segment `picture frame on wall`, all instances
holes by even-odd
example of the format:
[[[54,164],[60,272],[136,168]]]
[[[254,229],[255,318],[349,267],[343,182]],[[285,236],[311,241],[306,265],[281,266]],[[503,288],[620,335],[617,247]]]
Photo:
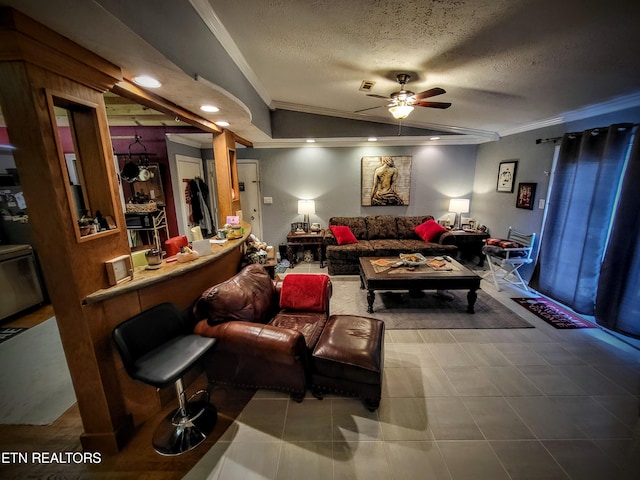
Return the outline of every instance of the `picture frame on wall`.
[[[537,183],[519,183],[516,204],[516,208],[527,209],[532,210],[535,198],[535,194]]]
[[[514,160],[500,162],[498,171],[497,184],[497,192],[513,193],[514,189],[515,180],[518,161]]]
[[[364,156],[361,161],[361,206],[406,206],[410,204],[411,168],[412,156]]]

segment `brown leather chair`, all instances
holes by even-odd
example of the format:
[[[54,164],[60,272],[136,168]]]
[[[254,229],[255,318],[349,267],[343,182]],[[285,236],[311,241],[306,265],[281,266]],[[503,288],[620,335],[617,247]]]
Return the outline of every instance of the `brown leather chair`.
[[[329,303],[332,291],[329,276],[322,274],[293,274],[285,276],[281,288],[277,288],[262,264],[251,264],[232,278],[205,291],[194,305],[193,312],[197,320],[194,332],[200,335],[216,338],[219,342],[202,358],[210,381],[242,387],[279,390],[288,392],[297,401],[301,401],[310,382],[310,362],[311,354],[329,317]]]

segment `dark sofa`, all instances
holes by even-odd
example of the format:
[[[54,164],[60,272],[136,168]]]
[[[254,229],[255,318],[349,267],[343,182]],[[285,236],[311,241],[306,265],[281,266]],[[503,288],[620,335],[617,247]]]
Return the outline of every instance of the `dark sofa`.
[[[323,240],[323,248],[329,275],[359,274],[359,260],[361,256],[369,257],[380,256],[397,256],[402,253],[420,253],[426,256],[441,255],[449,255],[455,257],[457,253],[457,248],[453,243],[455,239],[447,232],[440,234],[430,242],[426,242],[419,237],[414,230],[419,225],[428,220],[433,220],[433,216],[428,215],[418,216],[402,216],[379,215],[375,216],[351,217],[330,217],[329,226],[349,226],[358,242],[349,244],[339,245],[330,228],[326,228]]]

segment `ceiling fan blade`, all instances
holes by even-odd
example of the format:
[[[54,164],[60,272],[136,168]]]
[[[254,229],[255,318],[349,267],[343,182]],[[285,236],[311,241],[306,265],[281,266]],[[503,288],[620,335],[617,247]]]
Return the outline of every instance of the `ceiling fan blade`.
[[[354,111],[353,113],[358,113],[374,109],[379,108],[384,106],[382,105],[378,105],[380,106],[371,107]]]
[[[414,106],[427,107],[433,108],[444,109],[448,109],[451,105],[451,103],[445,102],[416,102],[410,105]]]
[[[383,99],[388,101],[392,101],[392,99],[388,97],[383,96],[375,94],[366,94],[366,95],[371,97]]]
[[[444,89],[437,87],[418,93],[414,95],[414,98],[419,101],[423,99],[428,98],[446,93]]]

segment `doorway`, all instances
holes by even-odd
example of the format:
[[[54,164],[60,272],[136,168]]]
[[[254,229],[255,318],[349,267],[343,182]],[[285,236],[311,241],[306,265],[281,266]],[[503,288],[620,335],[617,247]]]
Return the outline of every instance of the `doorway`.
[[[192,223],[190,219],[190,208],[186,200],[186,190],[189,180],[197,178],[204,178],[204,174],[202,162],[201,158],[190,157],[182,155],[176,155],[176,161],[178,178],[180,187],[178,192],[174,193],[179,199],[179,203],[180,207],[177,213],[178,227],[180,235],[185,235],[192,241],[191,227]]]
[[[262,223],[260,197],[260,187],[258,169],[258,160],[244,160],[237,163],[237,167],[240,195],[240,203],[242,207],[243,215],[243,220],[251,224],[253,234],[261,240],[263,240],[262,235]]]

